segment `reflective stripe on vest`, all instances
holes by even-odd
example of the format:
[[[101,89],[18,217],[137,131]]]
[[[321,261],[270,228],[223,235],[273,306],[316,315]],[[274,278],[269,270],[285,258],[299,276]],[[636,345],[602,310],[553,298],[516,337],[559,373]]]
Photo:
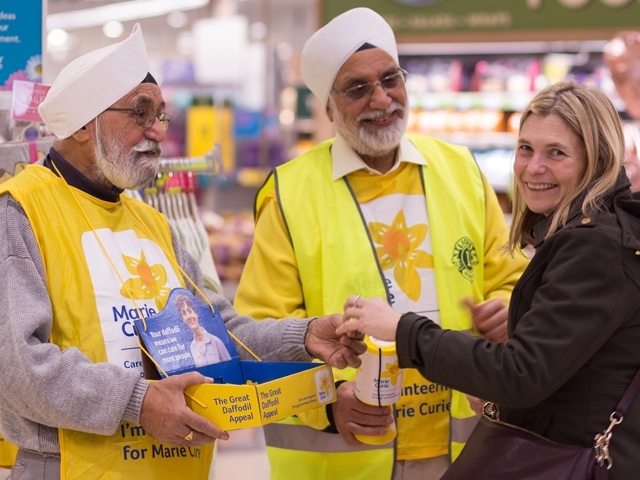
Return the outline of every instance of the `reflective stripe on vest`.
[[[320,431],[299,423],[289,423],[280,422],[271,424],[265,426],[265,439],[268,445],[274,447],[302,451],[321,452],[325,453],[352,452],[367,450],[389,450],[388,446],[368,445],[364,445],[356,448],[348,445],[341,435]]]

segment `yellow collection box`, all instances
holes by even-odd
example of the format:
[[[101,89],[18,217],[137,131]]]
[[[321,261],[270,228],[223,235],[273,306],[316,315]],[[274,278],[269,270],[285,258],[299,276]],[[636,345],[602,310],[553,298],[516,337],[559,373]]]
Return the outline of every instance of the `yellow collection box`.
[[[153,360],[144,359],[146,379],[160,378],[158,371],[167,376],[195,371],[214,379],[214,383],[191,386],[185,390],[185,398],[188,406],[195,412],[205,417],[222,429],[229,430],[260,426],[333,402],[336,398],[332,368],[325,364],[290,362],[271,362],[240,360],[216,306],[203,305],[185,288],[172,291],[165,307],[159,314],[136,322],[141,344]]]

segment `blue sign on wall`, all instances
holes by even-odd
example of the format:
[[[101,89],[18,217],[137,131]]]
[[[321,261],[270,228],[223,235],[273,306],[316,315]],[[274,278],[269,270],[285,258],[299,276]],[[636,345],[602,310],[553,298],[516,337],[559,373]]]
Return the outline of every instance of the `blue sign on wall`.
[[[42,0],[0,0],[0,90],[11,90],[14,80],[24,80],[34,82],[42,82],[42,35],[43,9]]]

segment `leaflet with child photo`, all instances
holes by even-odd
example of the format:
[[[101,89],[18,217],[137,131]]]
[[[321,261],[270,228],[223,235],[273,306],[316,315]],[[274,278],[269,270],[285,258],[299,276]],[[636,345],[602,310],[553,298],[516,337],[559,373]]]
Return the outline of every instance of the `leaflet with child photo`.
[[[217,306],[213,305],[213,312],[208,305],[202,303],[186,289],[174,289],[169,296],[166,306],[160,313],[142,320],[136,320],[136,326],[146,349],[162,370],[169,375],[180,372],[198,369],[237,358],[237,354],[220,315]]]

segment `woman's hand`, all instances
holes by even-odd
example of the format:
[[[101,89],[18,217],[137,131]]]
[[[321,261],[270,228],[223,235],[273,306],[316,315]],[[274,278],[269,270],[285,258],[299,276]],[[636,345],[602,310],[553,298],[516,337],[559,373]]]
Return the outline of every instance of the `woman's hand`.
[[[345,322],[336,330],[336,334],[340,335],[346,333],[351,337],[355,336],[358,332],[366,334],[379,340],[388,341],[395,341],[397,326],[400,319],[401,315],[394,311],[386,301],[380,298],[365,298],[351,295],[344,304],[345,318]]]

